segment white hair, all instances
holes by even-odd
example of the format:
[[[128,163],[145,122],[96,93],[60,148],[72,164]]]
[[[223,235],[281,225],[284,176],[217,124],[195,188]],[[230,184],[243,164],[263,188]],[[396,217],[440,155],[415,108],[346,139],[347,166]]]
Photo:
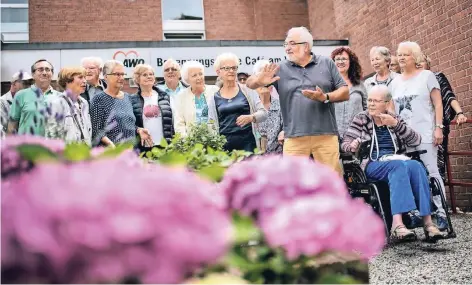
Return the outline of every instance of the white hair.
[[[385,101],[390,101],[392,98],[392,96],[389,89],[386,85],[382,84],[378,84],[369,89],[368,94],[369,97],[372,93],[380,93],[384,95]]]
[[[373,54],[377,53],[384,57],[385,61],[389,64],[391,63],[391,54],[390,50],[386,47],[382,46],[375,46],[371,48],[371,49],[369,54],[371,58]]]
[[[182,67],[181,74],[183,81],[188,84],[189,73],[190,69],[198,68],[199,69],[204,73],[204,67],[200,62],[196,61],[186,61],[183,65]]]
[[[167,59],[164,63],[163,66],[163,67],[167,66],[169,64],[173,67],[180,71],[181,70],[181,66],[180,65],[177,61],[172,58]]]
[[[102,70],[103,76],[105,76],[111,73],[116,66],[120,66],[124,67],[124,65],[122,62],[115,60],[109,60],[105,62],[103,66],[103,72]]]
[[[99,68],[101,68],[103,65],[103,60],[99,57],[85,57],[81,59],[81,65],[84,66],[84,64],[88,62],[92,63]]]
[[[312,47],[313,47],[313,37],[309,30],[305,27],[301,26],[302,27],[294,27],[290,29],[287,33],[287,37],[288,36],[293,33],[296,33],[300,35],[300,39],[304,42],[307,42],[311,51]]]
[[[223,53],[219,55],[218,55],[214,63],[214,67],[216,71],[220,69],[223,61],[232,61],[236,63],[236,66],[239,66],[239,59],[235,54],[231,53]]]
[[[398,49],[400,49],[402,47],[409,49],[413,56],[415,60],[416,65],[417,64],[421,63],[424,59],[424,56],[420,46],[415,42],[407,41],[403,42],[402,42],[398,45]],[[398,55],[398,51],[397,49],[397,53]]]
[[[266,66],[270,64],[270,61],[268,60],[259,60],[259,62],[258,60],[254,66],[253,70],[253,74],[257,74],[258,73]]]

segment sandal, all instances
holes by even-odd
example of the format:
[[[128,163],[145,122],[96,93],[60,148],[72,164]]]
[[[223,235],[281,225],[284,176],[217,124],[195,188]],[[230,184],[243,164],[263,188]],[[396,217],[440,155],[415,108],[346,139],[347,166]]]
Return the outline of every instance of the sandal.
[[[405,225],[398,225],[391,233],[391,237],[393,240],[400,241],[413,241],[417,239],[416,233],[412,231],[408,229],[407,229]]]
[[[440,239],[444,238],[444,237],[437,226],[433,223],[428,223],[430,224],[425,224],[423,228],[427,243],[428,242],[433,242],[433,243]]]

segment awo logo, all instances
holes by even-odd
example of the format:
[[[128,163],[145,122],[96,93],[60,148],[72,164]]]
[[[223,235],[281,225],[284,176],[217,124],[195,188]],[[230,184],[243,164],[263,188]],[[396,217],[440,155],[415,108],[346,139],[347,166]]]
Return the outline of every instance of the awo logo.
[[[115,60],[122,61],[124,66],[128,68],[132,68],[139,64],[143,64],[145,63],[144,59],[140,58],[137,52],[133,50],[125,52],[123,51],[118,51],[113,55],[113,59]]]

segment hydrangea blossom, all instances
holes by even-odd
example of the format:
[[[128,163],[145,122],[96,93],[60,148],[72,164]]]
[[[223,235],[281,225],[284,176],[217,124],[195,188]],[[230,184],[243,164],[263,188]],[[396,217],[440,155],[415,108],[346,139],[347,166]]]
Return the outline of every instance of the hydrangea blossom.
[[[310,197],[298,198],[280,205],[276,210],[265,215],[261,219],[261,226],[269,244],[276,247],[280,246],[285,249],[288,258],[295,258],[303,254],[313,256],[325,251],[334,250],[342,252],[358,252],[364,258],[368,259],[380,253],[384,245],[385,235],[383,223],[376,215],[363,201],[357,200],[339,199],[334,195],[323,193]]]
[[[385,239],[383,224],[380,218],[363,202],[352,199],[341,177],[327,166],[311,161],[307,158],[295,157],[265,156],[261,158],[246,160],[231,167],[227,172],[220,186],[227,195],[228,208],[236,210],[248,215],[256,214],[267,241],[272,246],[282,246],[286,251],[288,257],[295,258],[302,254],[309,255],[315,255],[326,250],[337,250],[347,252],[357,251],[367,258],[371,257],[380,251],[383,246]]]
[[[256,212],[270,211],[286,201],[299,197],[310,197],[316,194],[323,193],[328,193],[334,195],[340,199],[350,197],[345,184],[336,172],[325,166],[307,159],[298,157],[265,156],[246,160],[231,166],[226,173],[219,187],[226,193],[229,208],[238,210],[245,214],[252,214]]]
[[[22,270],[24,278],[38,282],[75,283],[86,283],[119,282],[128,277],[138,277],[143,283],[176,283],[184,280],[186,274],[204,264],[214,262],[225,253],[231,242],[232,235],[230,218],[225,209],[225,197],[210,183],[186,171],[153,165],[151,170],[127,164],[117,163],[117,159],[101,159],[92,161],[69,164],[40,164],[29,173],[2,185],[2,278],[8,279],[12,270]]]
[[[61,140],[48,140],[41,137],[29,135],[7,136],[5,140],[2,141],[1,150],[1,175],[4,179],[9,173],[20,173],[24,170],[29,169],[31,165],[26,161],[22,159],[16,149],[19,146],[25,144],[37,144],[46,147],[50,150],[55,153],[62,153],[65,148],[65,143]]]

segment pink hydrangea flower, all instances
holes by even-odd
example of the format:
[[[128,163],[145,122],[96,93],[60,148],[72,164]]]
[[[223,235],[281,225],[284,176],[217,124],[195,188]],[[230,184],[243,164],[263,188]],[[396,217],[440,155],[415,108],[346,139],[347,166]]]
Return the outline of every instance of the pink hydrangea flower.
[[[27,174],[8,181],[2,181],[2,267],[3,279],[8,269],[21,268],[28,277],[45,282],[70,283],[115,283],[132,276],[139,277],[143,283],[176,283],[184,280],[186,274],[204,264],[214,262],[224,254],[231,243],[232,231],[230,218],[225,209],[225,197],[213,184],[186,171],[155,165],[146,169],[125,163],[117,163],[121,158],[67,164],[40,164]]]
[[[51,140],[36,136],[28,135],[12,135],[7,137],[2,141],[1,148],[1,172],[2,178],[9,174],[13,172],[18,173],[18,174],[25,170],[31,168],[31,164],[22,159],[15,148],[23,144],[37,144],[46,147],[50,150],[55,153],[62,153],[65,147],[65,143],[61,140]]]
[[[281,246],[286,250],[288,257],[295,258],[302,254],[309,255],[315,255],[326,250],[337,250],[349,252],[356,251],[368,258],[379,252],[384,245],[385,237],[383,223],[370,207],[363,202],[353,200],[350,196],[343,180],[337,173],[326,166],[301,157],[279,156],[267,156],[245,161],[234,165],[228,170],[220,186],[227,195],[228,208],[236,210],[248,215],[255,214],[270,246]]]
[[[340,199],[350,197],[344,181],[339,176],[336,172],[325,166],[305,158],[286,156],[265,156],[246,160],[231,166],[225,174],[223,181],[220,184],[220,188],[226,193],[229,208],[238,210],[245,214],[250,214],[260,211],[268,211],[289,200],[303,196],[310,197],[319,193],[329,193],[336,196]]]
[[[298,198],[280,205],[275,211],[263,215],[260,223],[267,241],[271,246],[284,248],[288,258],[294,259],[301,255],[313,256],[325,251],[356,252],[366,259],[370,258],[380,253],[385,243],[385,237],[384,226],[381,220],[363,201],[348,199],[339,199],[334,195],[324,193],[308,197]]]

